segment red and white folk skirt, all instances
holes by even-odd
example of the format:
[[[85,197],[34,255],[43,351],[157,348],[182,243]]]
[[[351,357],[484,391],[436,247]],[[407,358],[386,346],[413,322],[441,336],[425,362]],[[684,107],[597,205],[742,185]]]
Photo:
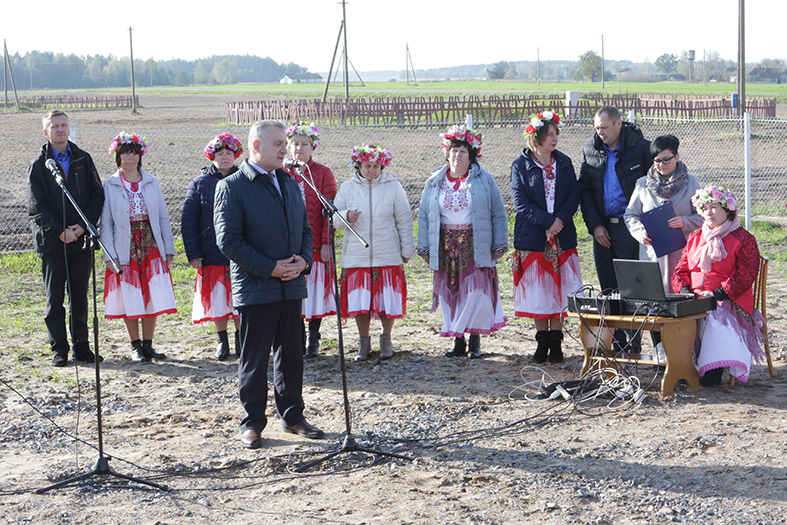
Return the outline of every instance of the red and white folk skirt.
[[[519,250],[515,251],[513,265],[515,316],[537,319],[553,319],[567,316],[568,294],[581,291],[583,285],[578,257],[576,248],[563,251],[555,237],[554,243],[547,243],[543,252]]]
[[[372,318],[379,319],[382,314],[389,318],[402,318],[406,313],[407,287],[404,273],[401,266],[384,266],[386,267],[349,268],[343,269],[341,279],[341,299],[342,317],[354,317],[360,314],[370,314]]]
[[[122,266],[123,274],[119,275],[107,269],[105,273],[104,300],[106,318],[125,318],[134,319],[150,317],[177,312],[171,275],[167,265],[159,251],[148,220],[131,222],[131,230],[130,263]]]
[[[324,262],[313,260],[311,272],[306,276],[307,298],[302,301],[302,317],[308,321],[315,319],[319,319],[336,313],[336,303],[334,293],[334,272],[329,270],[329,265]]]
[[[238,313],[233,307],[230,274],[230,267],[221,265],[206,265],[197,270],[192,308],[192,322],[196,324],[232,318],[238,318]]]

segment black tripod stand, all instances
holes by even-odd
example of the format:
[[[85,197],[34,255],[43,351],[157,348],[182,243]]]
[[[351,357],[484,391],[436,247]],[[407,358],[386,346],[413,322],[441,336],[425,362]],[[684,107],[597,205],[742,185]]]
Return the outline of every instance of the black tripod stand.
[[[98,475],[108,475],[153,487],[165,491],[169,491],[166,486],[118,473],[110,469],[108,462],[110,458],[103,453],[103,438],[100,372],[99,334],[97,310],[95,254],[92,254],[91,260],[93,307],[93,329],[95,357],[96,408],[97,412],[98,444],[99,457],[94,464],[91,471],[34,491],[39,494]],[[54,170],[48,165],[55,176],[64,193],[68,198],[86,225],[86,232],[92,251],[97,251],[99,246],[109,253],[99,236],[95,226],[88,220],[67,189],[56,165]],[[121,267],[111,258],[110,262],[118,273],[122,273]]]
[[[295,472],[303,472],[342,453],[351,452],[364,452],[381,456],[392,457],[410,461],[411,458],[401,455],[359,445],[352,434],[345,357],[344,353],[340,297],[338,289],[338,278],[336,270],[336,251],[334,235],[334,217],[338,217],[349,231],[368,249],[369,245],[347,221],[338,212],[333,202],[327,199],[315,186],[313,181],[303,175],[300,168],[296,168],[304,181],[316,194],[324,207],[323,215],[329,219],[331,251],[330,270],[334,277],[333,291],[336,304],[338,335],[338,354],[341,374],[346,434],[341,448],[329,453],[323,457],[305,464],[295,469]]]

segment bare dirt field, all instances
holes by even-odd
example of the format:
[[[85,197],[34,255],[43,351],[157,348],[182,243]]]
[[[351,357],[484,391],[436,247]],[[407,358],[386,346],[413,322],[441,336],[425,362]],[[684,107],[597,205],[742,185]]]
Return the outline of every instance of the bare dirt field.
[[[194,523],[251,524],[659,524],[669,522],[703,524],[787,524],[787,374],[787,335],[784,316],[787,282],[779,271],[772,271],[769,286],[769,329],[776,374],[772,379],[763,367],[754,367],[749,383],[692,391],[680,384],[671,398],[657,394],[663,368],[644,366],[620,368],[624,374],[636,377],[648,391],[641,404],[624,404],[605,397],[586,402],[525,400],[538,389],[535,383],[578,379],[583,359],[575,322],[567,328],[565,362],[535,368],[529,358],[535,349],[533,323],[514,317],[509,263],[500,268],[503,303],[510,320],[505,328],[482,339],[483,359],[444,358],[449,342],[439,337],[440,313],[431,313],[430,273],[419,259],[408,264],[408,315],[394,327],[395,357],[386,362],[346,363],[353,433],[361,444],[404,455],[410,460],[380,460],[359,452],[345,453],[301,475],[296,467],[341,445],[346,428],[337,360],[337,326],[334,318],[324,320],[322,356],[305,363],[304,392],[307,419],[327,431],[327,439],[315,442],[284,433],[273,409],[260,451],[245,450],[238,441],[241,410],[237,395],[236,361],[216,362],[211,327],[190,325],[190,284],[183,280],[176,290],[179,314],[160,317],[155,346],[169,357],[154,364],[132,364],[122,323],[100,319],[101,381],[105,453],[116,471],[168,486],[167,492],[103,475],[39,495],[34,490],[89,470],[98,456],[94,368],[83,365],[61,369],[51,368],[44,329],[41,280],[33,274],[0,277],[2,387],[0,391],[0,524],[125,524],[166,525]],[[142,116],[129,116],[128,111],[72,112],[85,134],[94,129],[222,129],[224,95],[141,96]],[[5,136],[35,136],[36,149],[21,152],[23,166],[41,144],[38,115],[1,115]],[[359,340],[353,322],[343,328],[347,355],[352,356]],[[182,253],[176,260],[176,273],[190,272]],[[587,282],[596,281],[586,259],[582,268]],[[373,323],[373,348],[380,328]],[[4,126],[20,126],[10,135]]]

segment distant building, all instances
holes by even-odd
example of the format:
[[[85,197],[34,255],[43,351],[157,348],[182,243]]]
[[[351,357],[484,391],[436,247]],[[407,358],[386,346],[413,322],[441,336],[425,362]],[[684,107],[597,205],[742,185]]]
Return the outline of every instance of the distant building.
[[[280,79],[280,83],[285,84],[312,83],[321,83],[323,79],[320,74],[314,73],[304,73],[302,74],[293,74],[285,75]]]
[[[675,73],[668,75],[668,80],[671,81],[685,81],[686,79],[685,75],[676,73]]]
[[[754,66],[747,71],[746,76],[748,82],[757,82],[782,84],[787,83],[787,70],[783,69],[768,67]]]

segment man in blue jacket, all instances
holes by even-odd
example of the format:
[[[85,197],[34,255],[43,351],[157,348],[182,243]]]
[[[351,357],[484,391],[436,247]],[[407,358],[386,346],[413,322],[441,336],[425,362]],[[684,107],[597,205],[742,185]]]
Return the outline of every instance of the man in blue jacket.
[[[594,259],[601,291],[618,289],[612,259],[639,259],[639,244],[630,234],[623,219],[624,214],[638,179],[646,175],[652,164],[649,141],[645,140],[639,128],[627,122],[623,124],[618,110],[611,106],[603,106],[595,113],[594,124],[596,132],[593,138],[584,145],[582,150],[579,183],[581,191],[581,210],[588,230],[593,236]],[[625,336],[618,330],[615,338],[625,345]],[[638,348],[637,341],[632,344]]]
[[[218,247],[230,260],[233,302],[240,315],[239,395],[244,411],[241,427],[241,443],[248,448],[262,447],[261,433],[267,423],[267,372],[270,355],[273,348],[274,398],[277,412],[281,418],[284,431],[310,438],[323,438],[324,432],[308,423],[303,416],[304,404],[302,394],[304,346],[301,323],[301,301],[307,296],[305,276],[310,270],[312,259],[312,234],[300,189],[281,167],[287,151],[287,142],[284,125],[276,120],[254,122],[249,133],[249,157],[236,172],[220,181],[216,188],[214,222]]]
[[[85,224],[46,166],[46,162],[51,159],[57,163],[64,178],[64,184],[89,221],[96,226],[102,212],[104,200],[103,187],[96,168],[90,155],[68,140],[70,131],[69,119],[63,110],[51,110],[42,118],[43,132],[48,141],[28,167],[28,208],[35,244],[35,251],[42,261],[42,272],[46,293],[46,307],[45,320],[50,346],[54,354],[52,364],[57,367],[67,366],[70,348],[67,336],[64,302],[66,289],[69,296],[69,324],[75,360],[91,363],[96,359],[89,346],[88,327],[88,287],[93,253],[85,238]]]

